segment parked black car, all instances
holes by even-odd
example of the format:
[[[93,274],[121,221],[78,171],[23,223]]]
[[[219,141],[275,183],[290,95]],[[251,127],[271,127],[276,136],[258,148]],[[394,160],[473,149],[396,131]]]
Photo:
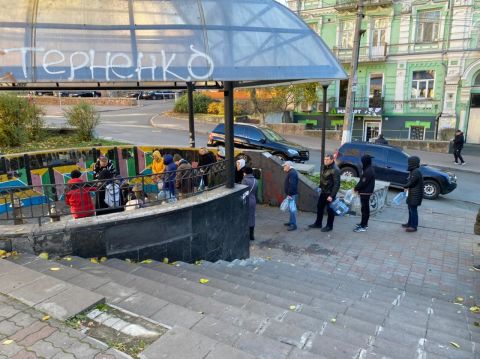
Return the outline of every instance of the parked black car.
[[[287,160],[299,162],[303,162],[309,160],[309,150],[297,144],[287,141],[280,135],[269,128],[246,124],[234,124],[234,141],[235,147],[242,148],[266,150],[282,160]],[[224,124],[218,124],[209,136],[208,145],[213,146],[224,145],[225,137]]]
[[[372,164],[375,170],[376,179],[384,181],[390,182],[392,187],[397,187],[401,188],[406,184],[409,173],[407,170],[407,162],[409,155],[401,149],[386,145],[378,145],[370,143],[357,142],[343,144],[338,151],[336,157],[336,162],[341,171],[342,175],[358,177],[362,170],[361,158],[364,154],[368,154],[373,157]],[[421,165],[420,170],[423,176],[424,182],[424,198],[429,199],[435,199],[441,194],[446,194],[451,192],[457,187],[456,178],[454,174],[435,169],[426,165]]]
[[[97,91],[84,91],[82,92],[78,92],[72,93],[71,92],[70,97],[87,97],[92,98],[97,97],[101,97],[101,93]]]
[[[173,99],[175,96],[174,92],[170,91],[147,91],[141,93],[139,99],[148,100],[171,99]]]

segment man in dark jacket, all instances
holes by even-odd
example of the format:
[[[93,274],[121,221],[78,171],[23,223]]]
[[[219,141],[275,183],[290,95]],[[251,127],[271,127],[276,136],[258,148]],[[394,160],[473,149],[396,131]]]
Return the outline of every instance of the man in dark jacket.
[[[292,200],[295,204],[296,209],[296,200],[298,196],[298,175],[297,171],[293,167],[293,163],[290,161],[285,161],[283,164],[283,169],[287,174],[284,184],[284,190],[286,195],[289,200],[289,210],[290,215],[289,222],[285,223],[285,226],[288,226],[288,231],[293,231],[297,229],[296,218],[296,210],[294,211],[291,210],[292,206],[290,206]]]
[[[94,172],[93,175],[94,179],[99,179],[99,174],[104,170],[108,170],[106,171],[110,172],[112,178],[115,177],[116,173],[113,163],[113,162],[104,155],[101,155],[95,164],[94,168]]]
[[[165,164],[166,168],[164,175],[164,189],[166,192],[166,197],[168,202],[172,202],[176,200],[175,194],[176,178],[176,174],[177,166],[173,160],[173,156],[169,154],[166,154],[163,159]]]
[[[408,160],[408,171],[410,172],[407,183],[404,187],[405,191],[408,191],[407,202],[409,213],[409,217],[408,222],[402,225],[402,227],[406,228],[406,232],[413,232],[417,231],[418,223],[418,212],[417,208],[421,205],[423,198],[424,185],[423,182],[423,177],[419,169],[420,165],[420,158],[416,156],[411,156]]]
[[[363,167],[362,176],[361,174],[360,180],[355,187],[354,191],[359,194],[360,198],[361,206],[361,210],[362,216],[360,224],[358,224],[354,230],[354,232],[365,232],[368,228],[368,222],[370,214],[370,198],[374,191],[375,185],[375,174],[374,170],[372,166],[372,157],[367,154],[362,156],[361,160]]]
[[[340,172],[334,161],[334,154],[326,154],[324,158],[324,166],[323,171],[320,176],[320,184],[319,186],[321,191],[317,205],[317,217],[315,223],[308,226],[311,228],[321,228],[322,232],[332,231],[335,213],[329,206],[334,200],[340,187]],[[326,227],[322,228],[322,223],[324,211],[327,205],[327,223]]]
[[[179,195],[182,197],[186,197],[189,194],[193,192],[192,167],[190,163],[186,160],[182,158],[181,154],[176,154],[172,157],[177,167],[176,184],[176,188],[180,191]]]
[[[205,187],[208,187],[213,185],[209,183],[213,174],[211,171],[211,166],[208,166],[217,162],[217,161],[214,154],[209,151],[206,147],[202,147],[199,151],[199,159],[198,166],[201,173],[203,173],[203,177],[202,177],[204,184]]]
[[[379,134],[378,138],[376,139],[374,143],[377,144],[384,145],[388,145],[388,141],[385,139],[383,134]]]
[[[250,167],[244,167],[244,178],[242,184],[246,185],[248,189],[248,207],[249,215],[248,220],[250,239],[252,242],[254,239],[255,216],[256,210],[256,199],[258,187],[257,181],[253,174],[253,169]]]
[[[480,235],[480,207],[479,209],[476,217],[476,221],[474,225],[474,234],[479,235]],[[478,265],[473,265],[472,269],[473,268],[476,271],[480,271],[480,264],[476,264]]]
[[[465,163],[462,156],[461,157],[461,152],[463,148],[464,142],[464,135],[462,131],[458,129],[455,133],[455,136],[453,140],[454,158],[454,162],[457,164],[464,165]],[[460,160],[460,163],[458,163],[458,160]]]

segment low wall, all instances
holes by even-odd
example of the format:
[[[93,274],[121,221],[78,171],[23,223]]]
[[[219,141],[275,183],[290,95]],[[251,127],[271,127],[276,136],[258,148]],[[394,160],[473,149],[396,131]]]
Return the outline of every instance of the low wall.
[[[47,252],[53,256],[77,255],[86,258],[103,256],[134,260],[153,259],[162,261],[166,256],[171,262],[179,260],[189,262],[202,259],[211,261],[249,258],[248,211],[248,206],[243,196],[246,191],[246,186],[236,186],[235,189],[219,188],[176,203],[150,207],[131,211],[79,219],[70,219],[60,222],[48,223],[41,226],[35,225],[13,226],[0,226],[0,242],[4,249],[34,253]]]
[[[35,104],[40,105],[59,105],[59,104],[68,106],[69,105],[75,105],[81,102],[86,102],[95,106],[137,106],[137,100],[133,98],[121,98],[99,97],[95,98],[81,97],[67,97],[45,96],[37,96],[32,98]]]
[[[297,123],[283,123],[279,124],[267,124],[268,127],[281,134],[285,135],[304,136],[321,137],[322,131],[320,130],[306,130],[305,124]],[[332,130],[326,130],[326,138],[334,140],[340,140],[342,135],[342,131]]]
[[[389,145],[407,149],[419,150],[424,151],[442,153],[451,153],[451,145],[449,141],[440,141],[418,140],[412,140],[392,139],[388,138]]]

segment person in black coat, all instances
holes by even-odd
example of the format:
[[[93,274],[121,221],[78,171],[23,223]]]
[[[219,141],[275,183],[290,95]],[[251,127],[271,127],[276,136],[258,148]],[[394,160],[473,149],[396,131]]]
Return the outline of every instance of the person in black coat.
[[[370,214],[370,198],[374,191],[375,187],[375,174],[374,170],[372,166],[372,158],[369,154],[362,156],[361,160],[363,167],[362,176],[361,174],[360,180],[355,187],[354,191],[359,194],[360,198],[362,218],[360,223],[356,225],[354,232],[365,232],[368,228],[368,222]]]
[[[330,204],[334,201],[340,187],[340,172],[335,163],[334,156],[333,154],[326,154],[324,158],[324,164],[323,171],[320,176],[320,186],[321,192],[317,204],[317,217],[315,222],[309,225],[310,228],[321,228],[321,232],[327,232],[332,230],[335,216],[335,212],[331,209]],[[322,223],[325,207],[327,207],[327,225],[322,229]]]
[[[290,205],[292,200],[295,204],[296,209],[296,200],[298,196],[298,175],[297,171],[293,167],[293,162],[289,161],[285,161],[282,166],[285,173],[287,173],[284,184],[284,191],[286,195],[289,200],[289,212],[290,216],[289,221],[284,225],[288,227],[287,231],[293,231],[297,229],[296,215],[296,211],[292,211]]]
[[[202,177],[205,187],[209,187],[211,184],[211,180],[214,174],[211,170],[211,165],[217,162],[214,154],[210,152],[207,148],[203,147],[199,151],[199,158],[198,165],[199,169],[203,175]]]
[[[254,239],[255,218],[256,208],[256,199],[258,187],[257,181],[253,174],[253,169],[250,167],[244,167],[244,178],[241,183],[248,187],[248,207],[249,213],[248,222],[250,234],[250,240],[253,241]]]
[[[378,138],[374,141],[375,144],[386,145],[388,145],[388,141],[385,139],[383,134],[379,134]]]
[[[423,177],[419,169],[420,165],[420,158],[416,156],[413,156],[408,159],[408,170],[410,173],[407,184],[404,187],[405,191],[408,191],[407,199],[407,203],[409,212],[409,218],[407,223],[401,225],[406,228],[406,232],[413,232],[417,231],[418,223],[418,212],[417,208],[421,205],[423,198],[424,185],[423,182]]]
[[[462,156],[461,157],[461,152],[463,148],[464,142],[464,135],[462,131],[461,130],[457,130],[455,134],[455,136],[453,140],[454,158],[454,162],[457,164],[464,165],[465,163]],[[460,163],[458,163],[458,160],[460,160]]]

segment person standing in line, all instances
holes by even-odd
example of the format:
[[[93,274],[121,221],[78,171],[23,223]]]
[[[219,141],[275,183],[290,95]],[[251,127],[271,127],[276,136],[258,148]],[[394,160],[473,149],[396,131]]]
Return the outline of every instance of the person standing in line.
[[[246,165],[246,163],[245,159],[241,158],[236,161],[235,176],[235,183],[241,183],[243,179],[244,175],[244,173],[243,171]]]
[[[298,196],[298,175],[297,171],[293,167],[293,162],[289,161],[285,161],[282,166],[283,166],[283,171],[287,173],[284,184],[284,190],[287,197],[289,201],[289,213],[290,215],[289,222],[285,223],[285,226],[288,226],[288,231],[293,231],[297,229],[296,214],[296,210],[294,211],[291,210],[292,206],[290,206],[292,200],[294,203],[296,209],[296,200]]]
[[[476,235],[480,235],[480,207],[479,209],[476,217],[476,221],[474,225],[474,234]],[[476,271],[480,271],[480,264],[479,264],[471,266],[473,267],[471,268]]]
[[[416,232],[418,225],[418,208],[421,204],[423,199],[423,193],[424,189],[423,178],[419,168],[420,166],[420,158],[416,156],[411,156],[408,160],[408,166],[407,170],[410,172],[407,183],[404,187],[405,191],[408,191],[407,202],[409,213],[408,223],[402,224],[402,227],[406,228],[406,232]]]
[[[151,166],[153,177],[154,182],[158,183],[158,182],[161,178],[165,170],[165,165],[163,159],[159,150],[155,150],[152,155],[153,159]]]
[[[458,129],[455,133],[455,136],[453,140],[454,158],[454,163],[457,164],[461,165],[465,165],[466,163],[463,159],[461,152],[463,148],[465,140],[464,139],[464,135],[462,131]],[[460,163],[457,161],[460,160]]]
[[[168,202],[172,202],[176,200],[176,195],[175,190],[176,184],[177,166],[174,161],[172,155],[166,154],[164,157],[164,163],[166,167],[166,170],[164,174],[164,189],[166,193],[166,197]]]
[[[81,177],[82,173],[78,170],[73,170],[71,173],[71,178],[68,182],[67,192],[65,196],[66,205],[70,206],[72,216],[76,219],[81,218],[89,217],[95,215],[95,210],[90,193],[95,191],[96,188],[85,184]]]
[[[192,167],[190,163],[186,160],[179,154],[174,154],[173,159],[177,167],[176,187],[179,191],[179,197],[186,197],[193,192],[193,188]]]
[[[370,214],[370,198],[374,191],[375,185],[375,174],[374,170],[372,166],[372,158],[374,158],[367,154],[362,156],[361,160],[363,168],[362,174],[359,181],[353,190],[360,196],[361,207],[361,211],[362,215],[360,223],[356,225],[354,232],[365,232],[368,228],[368,222]]]
[[[207,188],[211,185],[210,181],[212,177],[211,168],[211,166],[207,166],[213,164],[217,162],[217,161],[214,154],[207,149],[206,147],[203,147],[199,149],[199,158],[198,165],[199,169],[203,174],[202,178],[204,187]]]
[[[309,225],[310,228],[321,228],[321,232],[328,232],[332,230],[335,216],[335,212],[330,208],[330,204],[335,200],[337,193],[340,188],[340,172],[335,163],[333,154],[326,154],[324,158],[324,166],[323,171],[320,176],[320,184],[319,186],[321,191],[317,205],[317,217],[315,222]],[[322,228],[323,216],[325,208],[327,206],[327,225]]]
[[[244,167],[244,177],[241,183],[248,187],[248,202],[249,216],[248,220],[250,239],[252,242],[254,239],[255,215],[256,213],[256,200],[258,187],[257,182],[253,174],[253,169],[250,167]]]
[[[94,167],[93,176],[95,180],[99,179],[99,176],[102,171],[106,170],[110,173],[112,178],[116,175],[116,172],[112,161],[108,159],[105,155],[100,155],[100,156],[96,163]]]

